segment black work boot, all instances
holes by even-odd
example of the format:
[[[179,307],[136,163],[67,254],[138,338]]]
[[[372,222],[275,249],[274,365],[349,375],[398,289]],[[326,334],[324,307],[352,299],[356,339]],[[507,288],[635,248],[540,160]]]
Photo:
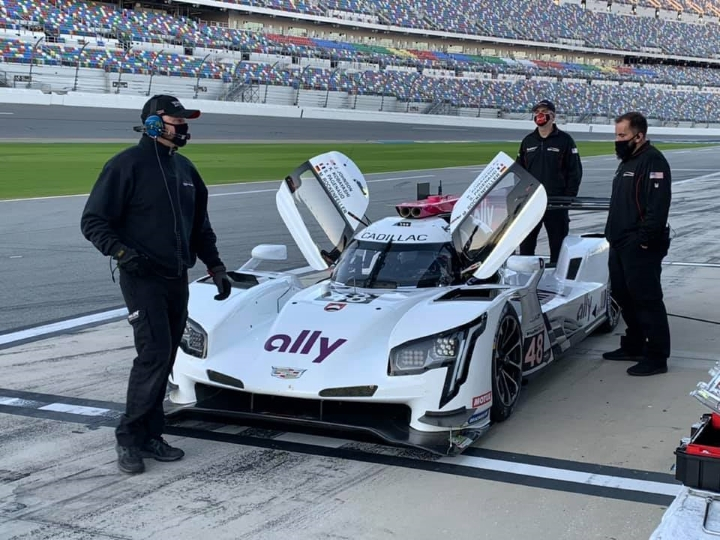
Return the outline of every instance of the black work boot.
[[[643,354],[640,352],[633,352],[625,350],[621,347],[613,351],[604,353],[602,356],[604,360],[621,361],[635,361],[637,362],[643,360]]]
[[[151,438],[141,447],[141,456],[144,458],[154,458],[155,460],[165,462],[179,460],[184,456],[184,452],[181,449],[172,447],[163,438]]]
[[[145,466],[140,453],[140,449],[136,447],[129,447],[116,445],[116,451],[118,455],[118,467],[123,473],[134,474],[145,472]]]
[[[627,369],[627,373],[632,376],[651,376],[651,375],[667,373],[668,369],[666,360],[656,360],[646,358]]]

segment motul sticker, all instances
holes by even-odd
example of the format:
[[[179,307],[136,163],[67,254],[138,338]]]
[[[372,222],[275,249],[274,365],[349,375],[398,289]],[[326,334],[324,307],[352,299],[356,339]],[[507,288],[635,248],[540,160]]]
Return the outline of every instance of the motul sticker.
[[[483,405],[491,402],[492,394],[490,391],[480,396],[474,397],[472,400],[472,407],[477,408]]]

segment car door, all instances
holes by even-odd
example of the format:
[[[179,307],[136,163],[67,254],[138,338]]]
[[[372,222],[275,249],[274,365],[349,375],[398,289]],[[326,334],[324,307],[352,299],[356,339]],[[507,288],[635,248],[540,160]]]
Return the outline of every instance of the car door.
[[[360,225],[367,226],[366,211],[369,204],[369,193],[366,180],[354,162],[340,152],[332,151],[311,158],[286,177],[276,195],[277,208],[280,215],[304,257],[312,268],[319,271],[327,269],[335,263]]]

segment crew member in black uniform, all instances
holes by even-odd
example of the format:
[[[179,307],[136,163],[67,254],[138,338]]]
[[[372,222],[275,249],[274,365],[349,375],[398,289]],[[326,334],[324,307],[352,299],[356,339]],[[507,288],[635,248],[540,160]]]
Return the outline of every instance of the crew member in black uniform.
[[[578,195],[583,173],[581,160],[574,140],[571,135],[559,129],[555,123],[556,109],[554,103],[548,100],[542,100],[532,108],[533,118],[537,128],[522,140],[516,160],[521,165],[543,184],[549,196],[567,196],[574,197]],[[548,237],[550,250],[550,265],[557,262],[562,244],[569,231],[569,215],[567,209],[547,210],[543,219],[520,245],[520,255],[534,255],[538,236],[544,223]]]
[[[667,372],[667,360],[671,351],[670,332],[661,283],[661,262],[668,252],[670,241],[668,217],[671,200],[671,169],[665,157],[647,138],[648,123],[645,117],[637,112],[629,112],[615,119],[615,152],[621,161],[613,180],[610,208],[605,231],[606,238],[610,244],[609,263],[612,296],[619,306],[627,328],[619,349],[603,354],[604,359],[638,361],[626,371],[631,375],[644,376]]]
[[[128,321],[132,326],[137,354],[130,373],[127,391],[126,409],[116,429],[118,467],[125,473],[140,473],[145,470],[143,458],[171,461],[183,458],[184,451],[171,447],[162,437],[164,422],[163,403],[167,382],[187,320],[188,272],[198,258],[205,264],[218,289],[217,300],[227,299],[231,291],[231,284],[216,245],[216,238],[207,213],[208,190],[192,161],[176,152],[190,140],[186,119],[200,117],[200,111],[186,109],[174,96],[156,95],[146,103],[141,113],[143,125],[135,129],[144,133],[138,144],[118,153],[105,164],[89,196],[81,218],[81,233],[103,254],[117,260],[121,290],[128,309]]]

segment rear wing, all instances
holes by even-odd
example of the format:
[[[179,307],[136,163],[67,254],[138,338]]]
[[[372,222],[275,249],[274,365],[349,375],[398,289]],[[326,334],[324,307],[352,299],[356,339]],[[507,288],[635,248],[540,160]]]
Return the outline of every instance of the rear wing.
[[[562,209],[586,211],[605,211],[609,210],[610,202],[610,197],[582,197],[560,196],[548,196],[548,200],[547,209]]]

